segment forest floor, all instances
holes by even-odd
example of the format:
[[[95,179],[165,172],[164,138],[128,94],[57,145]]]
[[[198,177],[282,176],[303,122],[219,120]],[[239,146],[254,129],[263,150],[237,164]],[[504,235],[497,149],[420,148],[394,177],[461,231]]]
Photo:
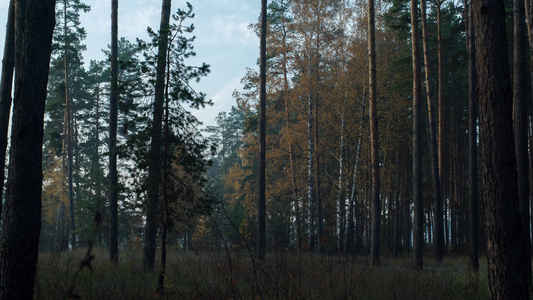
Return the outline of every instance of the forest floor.
[[[144,272],[142,264],[142,251],[120,252],[120,262],[117,266],[109,262],[107,252],[103,249],[94,249],[90,251],[95,258],[91,261],[86,260],[87,248],[55,254],[40,253],[35,290],[35,299],[251,299],[489,299],[488,290],[486,260],[482,257],[479,275],[468,268],[468,258],[464,256],[446,256],[442,263],[436,263],[429,252],[425,256],[425,269],[421,271],[411,268],[411,255],[395,259],[384,256],[380,267],[370,267],[366,257],[321,256],[312,254],[298,254],[286,251],[269,254],[264,262],[253,261],[248,252],[187,252],[180,250],[169,250],[165,280],[165,293],[156,293],[159,265],[154,273]]]

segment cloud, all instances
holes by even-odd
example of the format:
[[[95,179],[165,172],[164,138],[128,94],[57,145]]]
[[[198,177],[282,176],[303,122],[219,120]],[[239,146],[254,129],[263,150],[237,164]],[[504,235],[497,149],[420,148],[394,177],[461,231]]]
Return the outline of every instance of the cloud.
[[[217,16],[211,24],[211,38],[209,39],[211,44],[222,44],[228,43],[240,45],[249,45],[256,44],[257,37],[248,28],[249,22],[237,19],[235,16]]]
[[[122,12],[119,12],[119,18],[121,18],[119,32],[120,36],[124,36],[131,40],[135,40],[136,36],[147,40],[148,36],[146,32],[147,27],[150,27],[157,31],[159,28],[161,10],[160,5],[156,5],[154,1],[150,2],[146,1],[139,1],[145,3],[143,4],[127,6]]]
[[[213,95],[212,99],[214,103],[215,103],[214,108],[222,106],[227,106],[228,103],[233,102],[234,102],[234,100],[232,96],[234,90],[240,88],[241,86],[241,77],[235,77],[231,79],[230,79],[228,83],[223,86]]]
[[[192,3],[194,7],[196,15],[194,22],[197,28],[195,33],[198,37],[198,43],[211,46],[231,45],[236,46],[257,44],[258,38],[248,28],[249,24],[256,21],[259,15],[259,5],[256,1],[244,0],[218,0],[216,1],[197,1],[200,3]]]
[[[119,10],[118,15],[119,26],[118,30],[119,37],[125,37],[134,43],[137,37],[147,39],[146,27],[150,26],[156,29],[159,25],[160,9],[160,4],[156,1],[137,0],[135,1],[131,0],[126,4],[119,3]],[[101,49],[106,49],[110,43],[111,35],[111,6],[109,1],[93,0],[85,0],[84,2],[91,6],[91,11],[85,14],[81,14],[81,19],[82,25],[87,31],[87,39],[85,42],[87,46],[87,52],[85,56],[89,59],[104,59]]]
[[[215,119],[218,114],[223,111],[228,111],[232,106],[236,105],[235,99],[232,96],[233,91],[241,87],[240,81],[241,77],[235,77],[227,80],[229,81],[219,89],[215,91],[213,96],[207,95],[214,103],[214,105],[198,111],[195,115],[205,124],[203,126],[216,125]]]

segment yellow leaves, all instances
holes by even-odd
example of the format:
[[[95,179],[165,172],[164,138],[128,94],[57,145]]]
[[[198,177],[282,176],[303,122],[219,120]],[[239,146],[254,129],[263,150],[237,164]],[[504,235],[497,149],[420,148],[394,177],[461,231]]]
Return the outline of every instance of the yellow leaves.
[[[59,211],[63,209],[68,217],[68,210],[64,209],[69,205],[68,191],[66,179],[67,179],[67,171],[63,166],[61,158],[56,158],[50,166],[43,171],[43,188],[42,211],[44,221],[52,224],[56,223],[57,218]]]
[[[242,198],[244,194],[243,189],[243,183],[245,175],[250,175],[250,171],[246,172],[239,164],[234,164],[229,170],[229,171],[224,177],[227,192],[225,196],[228,203],[233,206],[238,199]]]
[[[211,229],[208,225],[207,218],[206,216],[202,215],[199,219],[194,231],[191,241],[193,248],[200,249],[202,250],[211,248],[213,246],[211,239],[212,236]]]

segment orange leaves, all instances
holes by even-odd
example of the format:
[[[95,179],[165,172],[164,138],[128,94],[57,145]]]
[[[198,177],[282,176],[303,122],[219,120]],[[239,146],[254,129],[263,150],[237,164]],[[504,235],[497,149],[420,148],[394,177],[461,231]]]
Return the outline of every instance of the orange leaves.
[[[44,169],[43,176],[43,207],[42,205],[43,213],[43,219],[50,224],[54,224],[57,222],[58,214],[67,214],[64,219],[66,220],[68,216],[68,210],[64,209],[68,206],[69,201],[66,180],[67,177],[65,168],[63,167],[61,158],[55,158],[51,165],[48,168]]]

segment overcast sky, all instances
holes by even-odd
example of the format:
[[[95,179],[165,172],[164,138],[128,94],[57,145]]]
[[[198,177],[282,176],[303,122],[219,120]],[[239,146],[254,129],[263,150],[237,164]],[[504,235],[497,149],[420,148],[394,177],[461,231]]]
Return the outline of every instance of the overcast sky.
[[[213,125],[215,116],[221,111],[228,111],[235,102],[231,95],[234,90],[240,88],[240,79],[244,76],[246,67],[256,67],[256,62],[259,55],[259,39],[248,30],[248,25],[258,19],[260,7],[260,1],[254,0],[189,0],[193,7],[193,11],[196,15],[193,21],[196,28],[194,33],[197,38],[194,44],[197,57],[191,60],[191,64],[198,64],[205,62],[211,65],[211,73],[197,86],[197,90],[207,93],[208,98],[213,100],[214,106],[208,107],[202,111],[194,112],[205,125]],[[146,28],[149,26],[157,30],[159,26],[161,6],[161,1],[153,0],[119,0],[119,37],[124,37],[134,42],[137,37],[147,40]],[[91,6],[91,11],[81,16],[82,26],[87,30],[87,38],[85,42],[87,49],[83,56],[87,62],[91,59],[101,60],[105,58],[101,51],[110,44],[110,0],[85,0],[84,3]],[[0,53],[3,53],[8,6],[9,0],[0,0]],[[172,4],[172,14],[176,12],[178,8],[186,8],[186,1],[174,0]]]

